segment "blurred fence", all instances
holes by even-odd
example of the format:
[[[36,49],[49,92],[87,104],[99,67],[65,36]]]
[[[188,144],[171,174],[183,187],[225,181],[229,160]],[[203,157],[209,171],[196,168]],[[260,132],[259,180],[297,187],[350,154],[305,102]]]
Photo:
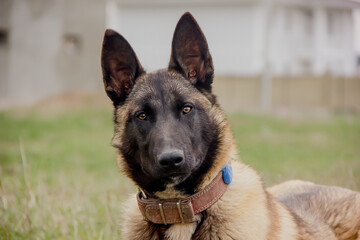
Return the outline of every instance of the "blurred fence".
[[[343,112],[360,112],[360,78],[355,78],[333,77],[329,76],[319,77],[308,76],[296,77],[273,77],[272,82],[272,97],[271,110],[278,112],[293,112],[297,111],[302,112],[328,111]],[[219,99],[221,105],[228,111],[249,111],[260,110],[260,77],[227,77],[221,76],[214,79],[214,89]]]

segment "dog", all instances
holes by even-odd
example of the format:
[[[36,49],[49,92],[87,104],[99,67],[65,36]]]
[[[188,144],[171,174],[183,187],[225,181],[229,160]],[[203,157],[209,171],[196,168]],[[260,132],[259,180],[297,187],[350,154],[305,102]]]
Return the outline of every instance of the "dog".
[[[136,196],[131,196],[125,204],[124,219],[122,226],[123,239],[160,239],[175,240],[202,239],[271,240],[275,239],[292,240],[311,240],[360,239],[360,193],[343,188],[317,185],[312,183],[294,180],[266,189],[258,173],[240,161],[229,124],[212,91],[214,68],[206,39],[198,24],[191,14],[187,12],[179,19],[173,36],[170,60],[167,68],[148,73],[145,72],[132,48],[123,36],[112,30],[106,30],[103,42],[101,61],[105,91],[114,104],[114,133],[112,144],[117,150],[118,164],[122,170],[134,183],[140,189]]]

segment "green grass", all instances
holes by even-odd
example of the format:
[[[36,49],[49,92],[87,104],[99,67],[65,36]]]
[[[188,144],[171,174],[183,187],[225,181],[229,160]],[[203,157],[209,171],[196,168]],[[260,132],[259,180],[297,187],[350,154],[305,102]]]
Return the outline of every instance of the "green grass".
[[[109,106],[86,104],[82,106],[59,108],[54,107],[18,109],[0,112],[0,239],[119,239],[118,223],[121,219],[121,204],[128,194],[134,191],[132,184],[119,173],[115,159],[115,151],[110,145],[112,134],[112,112]],[[360,116],[335,116],[324,120],[284,119],[259,115],[233,114],[229,116],[243,161],[251,165],[261,173],[267,185],[274,184],[287,179],[298,178],[325,184],[333,184],[360,190]]]
[[[358,190],[360,189],[360,116],[335,116],[325,119],[288,119],[265,116],[256,116],[240,114],[236,114],[229,117],[242,160],[250,165],[261,173],[267,185],[275,184],[288,179],[300,179],[328,185],[337,185]]]
[[[120,214],[120,204],[132,189],[131,184],[122,177],[116,165],[114,149],[109,145],[112,135],[112,114],[110,108],[98,107],[94,108],[79,108],[63,110],[57,112],[52,110],[40,111],[33,109],[0,112],[0,168],[1,172],[0,207],[0,239],[118,239],[117,218]],[[21,153],[21,146],[24,151],[23,157]],[[23,161],[25,159],[25,173]]]

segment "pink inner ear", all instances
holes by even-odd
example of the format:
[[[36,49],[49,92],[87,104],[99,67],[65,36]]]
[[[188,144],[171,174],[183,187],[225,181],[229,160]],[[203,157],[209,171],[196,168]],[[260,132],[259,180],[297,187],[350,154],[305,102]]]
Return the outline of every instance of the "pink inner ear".
[[[202,72],[203,70],[202,66],[203,64],[200,54],[194,53],[191,54],[187,54],[185,57],[185,63],[187,70],[187,76],[189,80],[192,84],[195,84],[198,78],[202,76],[201,70]]]
[[[190,13],[185,13],[180,19],[175,29],[172,44],[172,51],[168,69],[173,69],[182,73],[187,80],[198,87],[200,87],[211,89],[211,85],[213,76],[213,69],[212,62],[205,37],[197,23]]]
[[[127,94],[130,93],[132,85],[131,73],[131,69],[128,67],[121,65],[117,59],[114,59],[109,61],[109,63],[111,71],[111,80],[108,84],[112,89],[113,90],[117,92],[121,92],[122,90],[126,91]]]

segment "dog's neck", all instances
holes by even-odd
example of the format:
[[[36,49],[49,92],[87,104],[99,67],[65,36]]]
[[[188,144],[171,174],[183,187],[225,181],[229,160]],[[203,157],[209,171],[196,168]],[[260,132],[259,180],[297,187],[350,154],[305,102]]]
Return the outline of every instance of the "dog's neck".
[[[155,224],[165,224],[163,225],[181,223],[192,223],[197,221],[196,215],[197,215],[209,208],[220,199],[225,192],[232,179],[232,169],[230,165],[226,165],[217,175],[213,181],[202,190],[193,195],[187,197],[167,199],[152,198],[146,197],[142,191],[138,192],[137,199],[139,208],[144,218],[148,221]]]

